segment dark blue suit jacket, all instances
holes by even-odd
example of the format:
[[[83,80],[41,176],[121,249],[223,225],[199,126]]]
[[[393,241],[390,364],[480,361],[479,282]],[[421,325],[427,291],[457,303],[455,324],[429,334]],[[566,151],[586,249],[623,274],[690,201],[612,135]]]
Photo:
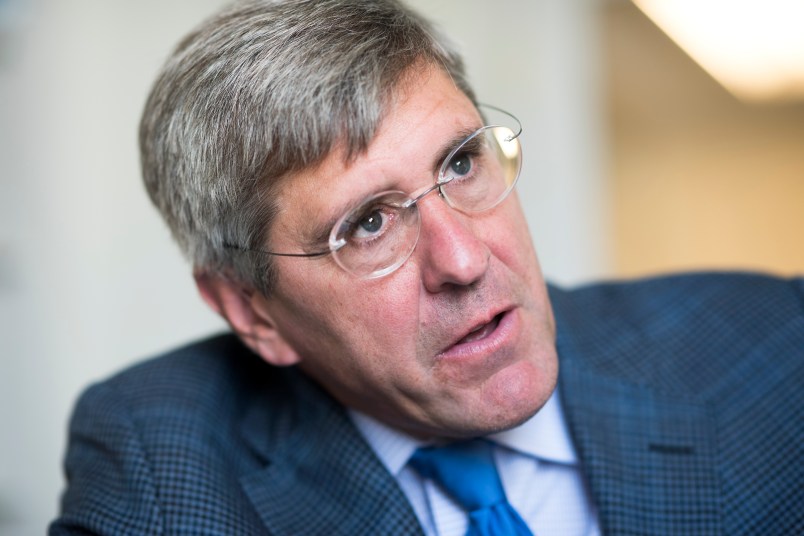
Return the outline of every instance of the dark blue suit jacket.
[[[562,402],[605,534],[730,534],[787,535],[804,533],[804,279],[784,280],[748,275],[697,275],[593,286],[571,291],[550,289],[557,317]],[[243,347],[233,335],[225,335],[190,346],[135,367],[86,391],[78,404],[71,426],[66,465],[68,481],[60,517],[51,527],[51,534],[322,535],[422,534],[416,518],[405,497],[338,404],[296,370],[269,367]]]

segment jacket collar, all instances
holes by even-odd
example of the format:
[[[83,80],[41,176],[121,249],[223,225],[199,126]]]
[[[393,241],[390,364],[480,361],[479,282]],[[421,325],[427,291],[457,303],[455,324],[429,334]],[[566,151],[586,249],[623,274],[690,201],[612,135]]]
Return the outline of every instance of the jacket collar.
[[[280,397],[275,393],[262,393],[261,400],[254,401],[243,423],[243,434],[250,446],[264,462],[261,468],[240,478],[240,483],[270,533],[278,536],[319,533],[340,534],[382,534],[392,527],[397,534],[422,534],[417,518],[396,482],[379,461],[351,423],[344,409],[298,371],[286,369]]]

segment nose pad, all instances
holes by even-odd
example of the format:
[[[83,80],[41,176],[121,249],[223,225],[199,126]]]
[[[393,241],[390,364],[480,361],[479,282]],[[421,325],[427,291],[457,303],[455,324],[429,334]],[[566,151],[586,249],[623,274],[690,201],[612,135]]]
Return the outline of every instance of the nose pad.
[[[481,279],[488,269],[490,257],[490,251],[487,246],[475,233],[470,216],[451,208],[441,196],[430,196],[419,201],[421,231],[417,247],[424,285],[431,292],[439,292],[449,287],[470,285]]]

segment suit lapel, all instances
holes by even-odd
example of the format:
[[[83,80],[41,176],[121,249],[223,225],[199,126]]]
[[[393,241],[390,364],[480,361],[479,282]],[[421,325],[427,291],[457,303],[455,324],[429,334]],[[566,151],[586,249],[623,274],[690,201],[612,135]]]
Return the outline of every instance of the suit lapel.
[[[244,435],[252,446],[266,461],[264,467],[241,478],[241,484],[271,534],[279,536],[305,534],[382,534],[391,531],[395,534],[422,534],[415,514],[395,481],[357,431],[342,408],[318,388],[297,374],[292,380],[290,398],[295,402],[279,407],[275,399],[252,405],[252,410],[244,424]]]
[[[612,381],[582,369],[575,361],[562,361],[562,401],[573,438],[598,511],[603,532],[615,534],[721,534],[720,520],[721,514],[719,481],[715,470],[717,458],[713,421],[706,407],[695,401],[663,396],[645,387]]]

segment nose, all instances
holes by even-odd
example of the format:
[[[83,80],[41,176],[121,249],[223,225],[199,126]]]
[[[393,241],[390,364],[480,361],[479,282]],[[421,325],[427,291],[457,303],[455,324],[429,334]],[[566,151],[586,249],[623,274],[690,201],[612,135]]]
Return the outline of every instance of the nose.
[[[421,234],[416,250],[425,287],[429,292],[436,293],[451,288],[470,285],[481,279],[488,269],[490,258],[490,251],[485,243],[477,237],[472,228],[470,217],[451,208],[438,195],[431,195],[419,202],[421,221]]]

